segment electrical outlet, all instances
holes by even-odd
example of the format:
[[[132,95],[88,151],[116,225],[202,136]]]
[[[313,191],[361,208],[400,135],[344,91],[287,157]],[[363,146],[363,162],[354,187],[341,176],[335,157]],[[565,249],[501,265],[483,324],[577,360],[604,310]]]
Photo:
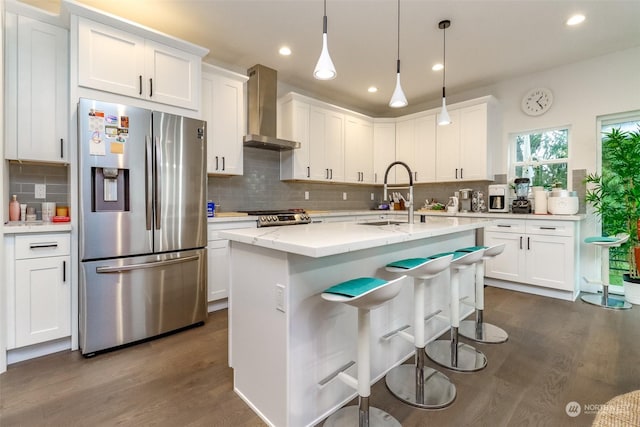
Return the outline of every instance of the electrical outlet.
[[[371,193],[371,201],[374,201],[374,193]]]
[[[345,192],[343,192],[343,200],[347,200],[347,193]]]
[[[304,194],[304,200],[309,200],[309,191],[305,191]]]
[[[285,286],[280,284],[276,284],[275,293],[276,305],[276,309],[282,312],[285,312]]]
[[[35,198],[38,199],[45,199],[46,197],[46,185],[44,184],[35,184]]]

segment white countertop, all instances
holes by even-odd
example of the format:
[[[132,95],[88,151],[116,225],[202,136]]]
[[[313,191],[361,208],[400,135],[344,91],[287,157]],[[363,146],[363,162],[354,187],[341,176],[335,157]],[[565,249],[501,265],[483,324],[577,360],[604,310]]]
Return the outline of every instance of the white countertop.
[[[478,218],[428,217],[425,223],[421,223],[377,226],[360,224],[351,222],[325,223],[230,230],[219,231],[220,237],[234,241],[311,257],[321,257],[386,245],[410,241],[477,229],[493,223],[492,219]]]
[[[2,229],[3,234],[13,234],[36,233],[62,232],[71,231],[73,226],[68,222],[60,222],[58,223],[38,221],[34,222],[28,222],[12,221],[5,224]]]

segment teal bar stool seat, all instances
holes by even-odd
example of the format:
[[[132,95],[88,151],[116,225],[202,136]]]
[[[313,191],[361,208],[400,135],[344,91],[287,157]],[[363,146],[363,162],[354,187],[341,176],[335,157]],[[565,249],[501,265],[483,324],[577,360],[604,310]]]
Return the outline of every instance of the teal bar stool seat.
[[[482,247],[484,251],[482,258],[474,264],[476,269],[475,278],[475,321],[471,320],[465,320],[460,322],[459,333],[464,337],[477,342],[493,344],[506,342],[508,339],[508,333],[499,327],[490,323],[484,322],[484,283],[485,261],[501,254],[505,248],[505,244],[503,243],[489,247]],[[474,252],[478,247],[458,249],[458,252]]]
[[[440,339],[426,345],[426,354],[432,361],[446,368],[462,372],[478,371],[486,367],[487,361],[486,356],[480,351],[469,345],[459,342],[458,331],[460,323],[460,294],[459,287],[460,275],[462,271],[471,267],[482,259],[485,249],[477,246],[472,252],[454,252],[454,256],[450,266],[451,277],[450,282],[450,340]]]
[[[609,309],[620,310],[633,308],[631,304],[622,299],[609,296],[609,248],[614,247],[619,247],[629,239],[629,234],[623,233],[617,235],[602,237],[603,236],[587,237],[583,242],[594,245],[600,248],[601,262],[601,281],[594,281],[584,278],[587,283],[594,283],[602,285],[602,295],[598,294],[590,294],[581,296],[582,301]]]
[[[401,289],[406,276],[402,276],[390,281],[369,277],[363,277],[340,283],[325,290],[321,295],[323,299],[333,302],[346,304],[357,308],[358,312],[357,379],[343,372],[354,363],[349,363],[336,372],[321,381],[319,385],[323,386],[335,378],[339,378],[346,384],[353,387],[358,391],[360,405],[343,407],[326,419],[323,426],[330,427],[355,426],[364,427],[382,426],[401,427],[401,424],[392,416],[383,410],[369,406],[369,399],[371,390],[370,353],[370,337],[371,333],[370,320],[370,310],[384,304],[397,296]]]
[[[391,393],[400,400],[411,405],[425,409],[439,409],[450,405],[456,399],[456,389],[447,376],[440,372],[425,365],[425,319],[424,306],[425,302],[426,286],[431,280],[449,268],[455,254],[451,253],[425,258],[413,258],[396,261],[386,265],[386,271],[409,276],[413,279],[414,292],[413,321],[413,334],[404,332],[405,327],[388,334],[388,338],[397,335],[413,343],[415,347],[415,365],[402,364],[393,368],[386,376],[386,384]],[[428,316],[427,319],[431,319],[435,316]]]

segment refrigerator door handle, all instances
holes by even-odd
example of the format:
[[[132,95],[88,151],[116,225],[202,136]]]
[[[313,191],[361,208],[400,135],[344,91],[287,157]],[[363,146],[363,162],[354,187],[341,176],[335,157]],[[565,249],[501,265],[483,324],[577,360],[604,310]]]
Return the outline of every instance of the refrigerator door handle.
[[[151,184],[153,180],[153,174],[152,151],[151,141],[149,136],[145,136],[145,191],[146,219],[146,229],[151,230],[153,206],[152,204],[153,200],[151,189]]]
[[[155,202],[155,229],[160,231],[161,211],[161,184],[160,167],[162,160],[162,156],[160,146],[160,137],[156,135],[155,140],[155,159],[154,166],[155,170],[154,177],[154,190],[155,194],[154,196]]]
[[[153,267],[168,265],[187,262],[197,260],[200,258],[198,255],[191,256],[180,258],[144,263],[132,264],[120,266],[106,266],[96,267],[96,273],[100,274],[113,273],[117,273],[121,272],[141,269],[145,269]]]

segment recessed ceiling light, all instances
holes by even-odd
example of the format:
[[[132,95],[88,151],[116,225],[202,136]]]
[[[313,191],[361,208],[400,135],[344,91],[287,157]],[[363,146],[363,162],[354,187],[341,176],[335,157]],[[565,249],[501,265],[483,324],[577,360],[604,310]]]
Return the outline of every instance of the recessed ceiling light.
[[[370,86],[368,89],[369,94],[370,93],[374,93],[378,91],[378,88],[374,86]]]
[[[585,20],[585,16],[580,14],[577,14],[572,16],[566,21],[566,25],[572,26],[577,25],[581,23]]]
[[[287,46],[282,46],[279,50],[279,54],[283,56],[288,56],[292,54],[291,49]]]
[[[444,68],[443,64],[439,63],[438,63],[436,64],[432,67],[433,72],[434,71],[439,71],[443,69]]]

